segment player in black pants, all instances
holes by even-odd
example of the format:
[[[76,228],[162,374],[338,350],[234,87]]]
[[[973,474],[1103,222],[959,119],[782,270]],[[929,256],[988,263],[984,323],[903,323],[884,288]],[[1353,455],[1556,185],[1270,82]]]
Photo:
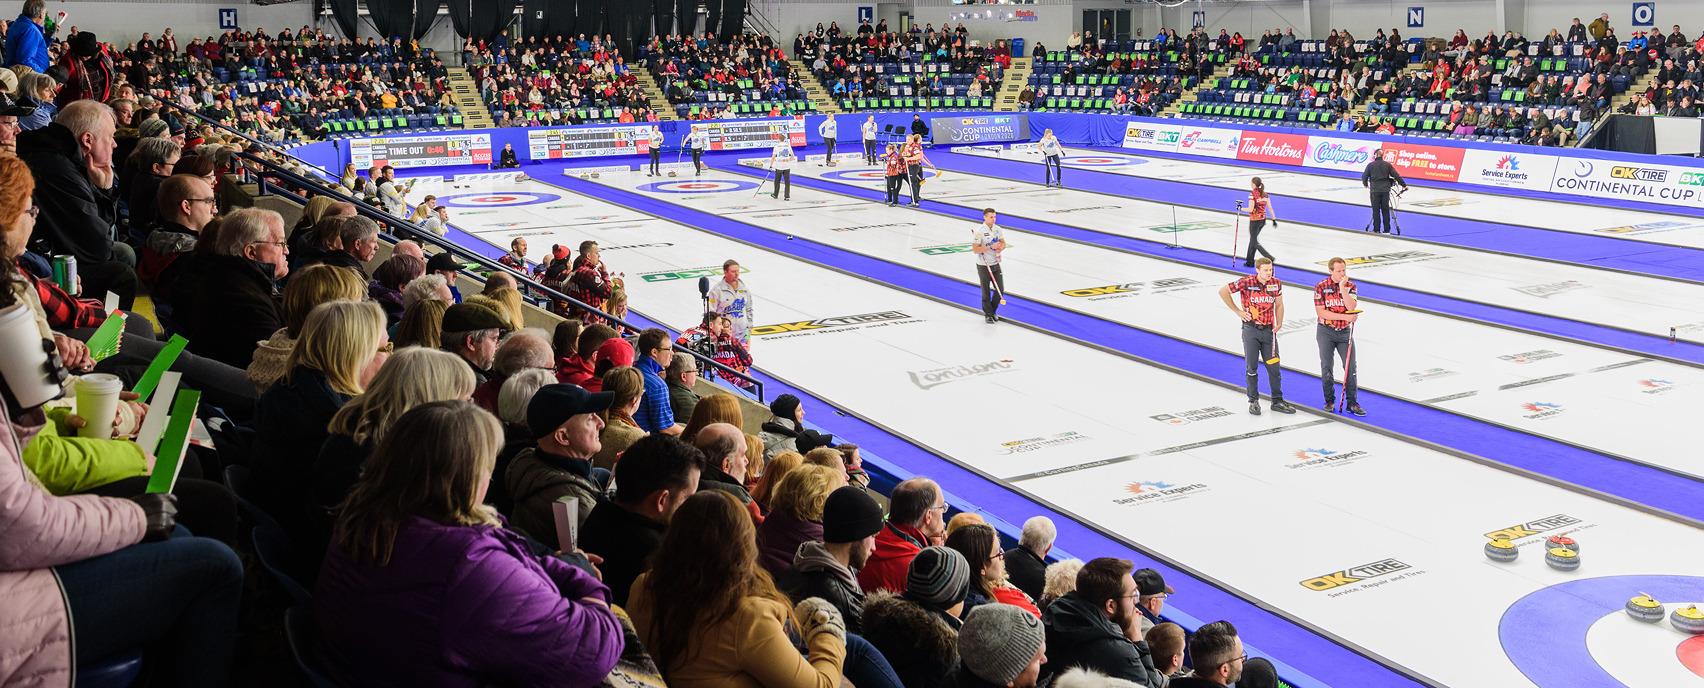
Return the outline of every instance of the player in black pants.
[[[899,206],[899,197],[906,178],[907,170],[904,160],[897,144],[889,144],[884,159],[886,163],[886,201],[888,206]]]
[[[1408,186],[1392,164],[1385,159],[1382,149],[1375,151],[1373,159],[1364,170],[1361,180],[1364,186],[1370,190],[1370,201],[1372,213],[1369,229],[1376,233],[1390,233],[1392,228],[1390,194],[1393,185],[1399,185],[1405,192]]]
[[[660,174],[660,166],[661,148],[663,144],[663,137],[659,127],[653,124],[648,131],[649,141],[649,168],[647,176],[656,176]]]
[[[1245,276],[1223,287],[1219,293],[1222,300],[1242,320],[1241,335],[1245,359],[1246,389],[1249,414],[1260,415],[1258,391],[1258,371],[1262,361],[1266,365],[1271,397],[1270,407],[1274,412],[1293,414],[1297,410],[1283,399],[1277,337],[1283,325],[1282,284],[1273,273],[1272,261],[1262,257],[1256,261],[1257,274]],[[1232,301],[1232,293],[1240,295],[1241,306]]]

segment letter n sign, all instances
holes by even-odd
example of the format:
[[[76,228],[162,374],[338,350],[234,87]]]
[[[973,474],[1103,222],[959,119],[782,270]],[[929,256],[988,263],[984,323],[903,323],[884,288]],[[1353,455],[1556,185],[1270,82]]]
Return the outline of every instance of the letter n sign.
[[[1424,6],[1416,6],[1414,7],[1408,7],[1406,15],[1408,28],[1423,28],[1424,24]]]
[[[1631,25],[1637,27],[1649,27],[1655,25],[1655,2],[1634,2],[1632,5],[1632,16]]]
[[[218,12],[219,28],[222,30],[239,28],[238,19],[238,13],[236,8],[220,8]]]

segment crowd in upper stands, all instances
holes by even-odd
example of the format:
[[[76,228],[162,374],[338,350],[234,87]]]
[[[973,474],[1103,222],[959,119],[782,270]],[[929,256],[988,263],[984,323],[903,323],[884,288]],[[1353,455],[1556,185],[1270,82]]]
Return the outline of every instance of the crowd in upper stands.
[[[971,41],[962,22],[955,28],[913,25],[906,34],[891,32],[884,18],[875,24],[862,21],[853,33],[844,32],[835,21],[794,38],[794,56],[807,63],[834,100],[851,109],[873,109],[869,102],[902,98],[913,99],[891,105],[899,110],[938,107],[962,107],[959,98],[983,107],[982,102],[990,103],[1011,60],[1009,42],[1000,39],[984,46]]]
[[[150,32],[122,48],[99,41],[97,36],[70,26],[64,41],[41,45],[50,51],[40,58],[7,60],[28,70],[15,70],[16,99],[34,105],[53,103],[54,107],[88,96],[104,101],[116,95],[134,107],[158,111],[170,105],[187,109],[253,138],[276,143],[305,141],[345,132],[446,126],[456,112],[447,87],[447,68],[432,52],[398,40],[385,43],[334,38],[304,25],[295,34],[287,27],[274,36],[265,30],[230,29],[217,36],[195,37],[182,44],[169,26],[155,39]],[[51,108],[41,109],[31,122],[39,124],[51,118]],[[26,42],[25,23],[11,22],[21,34],[13,44]],[[168,121],[182,119],[173,112]],[[25,50],[21,44],[7,49]]]
[[[531,126],[610,122],[656,121],[656,115],[649,108],[647,98],[611,36],[537,37],[511,41],[505,29],[491,42],[468,40],[462,50],[463,60],[499,126]]]
[[[655,36],[638,50],[638,56],[655,79],[666,100],[676,107],[676,115],[684,119],[704,119],[802,114],[809,109],[809,101],[794,69],[779,46],[767,35],[744,34],[724,43],[709,32],[698,36],[682,35]]]

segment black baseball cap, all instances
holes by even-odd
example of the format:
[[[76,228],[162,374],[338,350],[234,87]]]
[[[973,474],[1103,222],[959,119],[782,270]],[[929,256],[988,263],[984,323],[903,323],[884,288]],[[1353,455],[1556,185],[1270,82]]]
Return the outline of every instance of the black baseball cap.
[[[436,254],[431,256],[427,263],[427,272],[450,271],[460,271],[463,266],[451,253],[446,252]]]
[[[615,394],[608,392],[591,393],[576,385],[561,383],[541,386],[527,406],[527,427],[533,438],[543,437],[553,432],[571,417],[582,414],[600,412],[610,408]]]
[[[34,113],[36,108],[22,105],[8,96],[0,94],[0,116],[28,117]]]
[[[1137,585],[1139,594],[1143,597],[1165,593],[1170,595],[1174,591],[1170,586],[1166,585],[1160,573],[1151,568],[1144,568],[1134,571],[1132,575]]]

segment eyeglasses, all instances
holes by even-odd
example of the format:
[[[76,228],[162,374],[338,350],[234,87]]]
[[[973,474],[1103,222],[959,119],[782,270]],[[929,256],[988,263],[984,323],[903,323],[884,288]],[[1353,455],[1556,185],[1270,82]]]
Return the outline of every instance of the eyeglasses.
[[[205,203],[211,205],[216,204],[216,198],[208,197],[210,198],[186,198],[184,201],[194,203]]]
[[[25,211],[31,218],[35,218],[39,217],[41,210],[39,206],[32,205]]]
[[[277,241],[272,241],[258,240],[251,242],[251,245],[270,245],[282,247],[287,247],[288,242],[283,240]]]

